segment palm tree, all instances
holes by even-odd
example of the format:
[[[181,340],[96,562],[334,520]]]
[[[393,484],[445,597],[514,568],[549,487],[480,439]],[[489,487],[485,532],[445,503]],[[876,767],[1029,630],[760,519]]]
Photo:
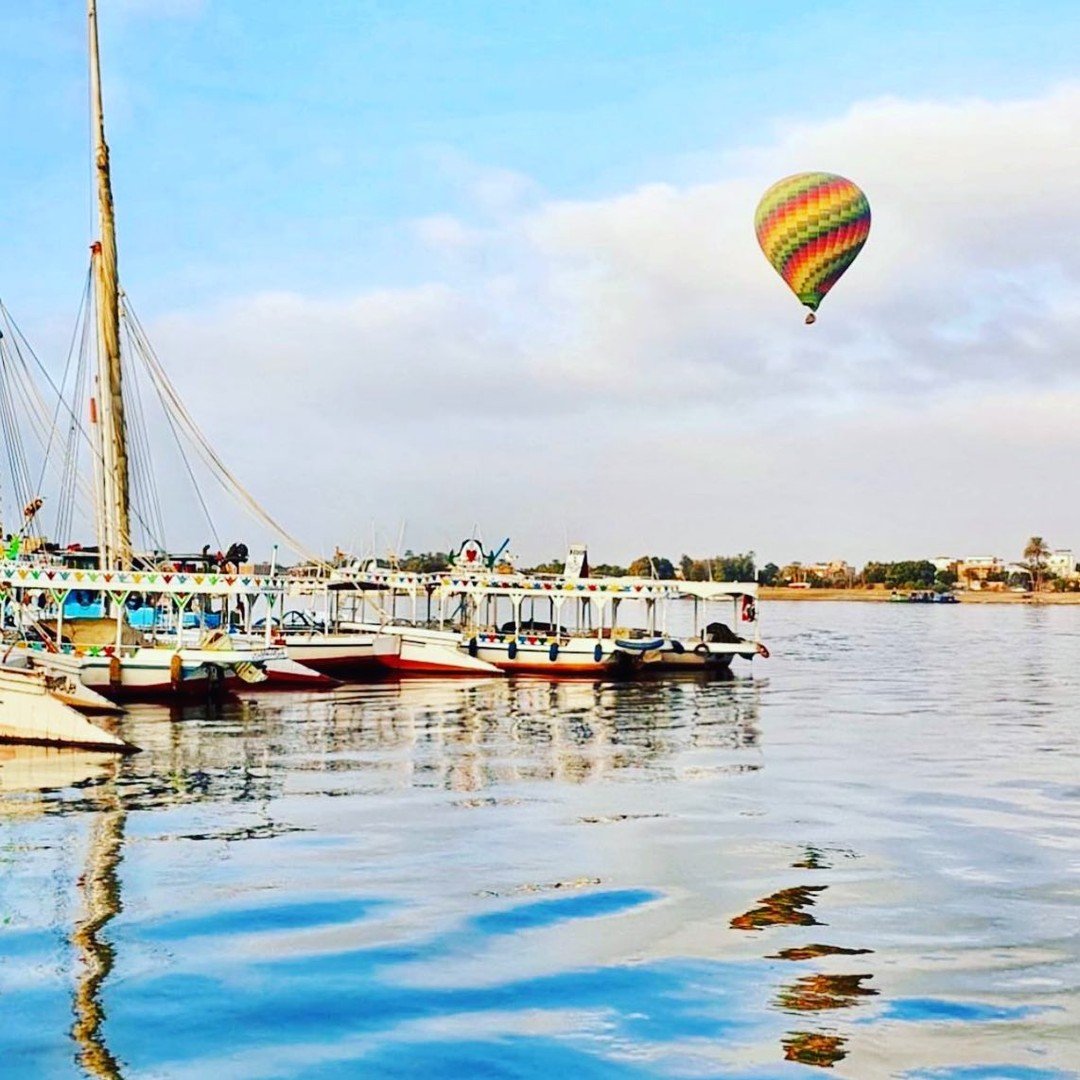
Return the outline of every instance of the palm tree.
[[[1037,593],[1040,588],[1043,573],[1048,558],[1052,551],[1041,536],[1032,536],[1025,547],[1023,553],[1023,557],[1026,561],[1032,573],[1033,583],[1033,590]]]

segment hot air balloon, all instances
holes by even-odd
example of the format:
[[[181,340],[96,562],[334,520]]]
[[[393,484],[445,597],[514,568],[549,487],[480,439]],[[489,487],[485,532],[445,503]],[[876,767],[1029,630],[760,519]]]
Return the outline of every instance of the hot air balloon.
[[[755,228],[758,241],[767,259],[802,303],[810,309],[805,322],[814,323],[816,310],[824,297],[856,258],[868,238],[871,219],[869,202],[859,187],[845,177],[825,172],[804,172],[787,177],[772,185],[761,198],[755,213]]]

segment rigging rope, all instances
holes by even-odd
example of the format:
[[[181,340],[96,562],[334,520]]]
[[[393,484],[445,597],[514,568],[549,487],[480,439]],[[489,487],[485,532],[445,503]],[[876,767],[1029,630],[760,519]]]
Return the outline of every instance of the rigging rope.
[[[13,332],[14,340],[21,342],[27,354],[31,357],[50,388],[70,417],[72,424],[90,445],[93,458],[100,468],[104,468],[103,454],[74,411],[64,398],[52,377],[36,355],[7,309],[0,301],[0,315]],[[21,350],[16,350],[22,367],[22,382],[28,391],[29,413],[31,421],[37,423],[39,440],[43,445],[46,440],[44,433],[49,429],[49,412],[39,387],[32,377]],[[88,481],[80,477],[77,484],[88,496],[89,505],[95,506],[97,501],[93,490]],[[150,535],[153,531],[138,508],[133,506],[130,512]],[[83,332],[83,343],[87,343],[89,332]],[[151,565],[148,560],[137,560],[146,565]],[[125,538],[130,546],[131,536]]]
[[[68,429],[60,491],[60,505],[58,513],[57,541],[65,545],[71,542],[75,502],[76,487],[81,481],[85,482],[78,472],[78,463],[82,432],[75,414],[72,410]],[[90,399],[88,369],[90,321],[86,314],[89,309],[89,291],[91,287],[91,278],[88,273],[85,304],[81,311],[83,316],[76,369],[71,388],[71,401],[85,401]],[[58,406],[65,399],[61,396],[58,400]],[[61,394],[66,386],[61,383]]]
[[[60,393],[57,397],[38,481],[38,491],[44,490],[45,475],[49,462],[54,436],[58,432],[60,411],[63,400],[63,392],[66,385],[80,328],[83,323],[91,286],[91,274],[88,270],[77,313],[66,357],[64,370],[60,385]],[[60,532],[59,526],[63,508],[62,502],[57,511],[57,531]]]
[[[166,412],[175,416],[190,441],[222,487],[231,492],[254,517],[282,539],[289,548],[305,559],[324,566],[325,561],[312,553],[273,518],[239,482],[212,447],[183,403],[156,355],[137,316],[129,305],[125,294],[121,294],[121,301],[138,345],[138,350],[150,374]]]
[[[133,365],[128,365],[127,382],[129,393],[125,395],[128,407],[130,440],[133,489],[138,499],[144,502],[147,515],[154,524],[156,530],[155,537],[147,534],[145,538],[150,546],[166,549],[164,541],[165,532],[159,495],[157,487],[137,370]],[[125,322],[121,327],[128,339],[127,344],[131,346],[130,331]]]
[[[222,550],[222,543],[211,514],[192,468],[173,418],[166,408],[164,414],[178,451],[208,526],[218,550]],[[135,355],[142,355],[137,341],[127,309],[122,305],[121,316],[127,342]]]

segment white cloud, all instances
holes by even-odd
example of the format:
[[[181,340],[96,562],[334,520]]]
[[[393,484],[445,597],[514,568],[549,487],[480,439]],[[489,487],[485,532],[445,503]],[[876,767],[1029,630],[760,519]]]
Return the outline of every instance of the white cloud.
[[[447,214],[440,214],[417,219],[413,224],[413,228],[418,238],[432,249],[447,252],[451,252],[472,247],[483,241],[487,234],[481,230],[469,227],[457,217]]]
[[[301,439],[285,433],[277,480],[270,481],[267,464],[236,441],[232,458],[276,485],[284,502],[317,490],[323,531],[346,535],[373,516],[416,521],[422,543],[442,543],[447,518],[459,512],[461,529],[481,515],[496,528],[537,529],[542,555],[561,545],[564,525],[602,536],[615,557],[662,542],[694,549],[783,546],[791,504],[800,506],[800,536],[816,535],[819,555],[855,536],[851,557],[883,552],[874,537],[943,533],[977,547],[962,517],[985,527],[1060,535],[1052,521],[1023,523],[1001,505],[999,478],[1025,485],[1025,513],[1058,488],[1034,467],[1043,448],[1072,451],[1071,414],[1080,385],[1080,253],[1074,188],[1080,169],[1080,86],[1070,85],[1026,101],[868,102],[821,123],[779,127],[769,142],[726,157],[722,176],[689,187],[657,183],[605,199],[546,202],[525,178],[444,157],[442,167],[473,193],[471,218],[429,216],[411,227],[439,256],[442,282],[334,299],[271,295],[232,299],[213,312],[175,312],[152,328],[162,354],[211,431],[241,402],[313,433],[334,467],[290,475]],[[751,219],[758,194],[775,178],[804,167],[842,172],[865,187],[875,212],[870,240],[858,262],[826,301],[814,328],[756,248]],[[930,482],[930,514],[910,529],[883,519],[892,500],[918,500]],[[994,515],[965,511],[956,490],[994,501]],[[1057,505],[1062,530],[1080,530],[1080,517]],[[801,492],[826,491],[834,509],[827,513]],[[733,519],[728,498],[753,511]],[[332,493],[357,492],[349,507]]]

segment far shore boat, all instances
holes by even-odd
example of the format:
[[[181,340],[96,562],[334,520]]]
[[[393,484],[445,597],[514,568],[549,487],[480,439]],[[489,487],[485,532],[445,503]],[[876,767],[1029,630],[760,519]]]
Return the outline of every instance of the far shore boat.
[[[940,592],[932,589],[916,589],[903,591],[894,588],[889,597],[890,602],[915,603],[960,603],[959,598],[953,591],[944,591]]]

